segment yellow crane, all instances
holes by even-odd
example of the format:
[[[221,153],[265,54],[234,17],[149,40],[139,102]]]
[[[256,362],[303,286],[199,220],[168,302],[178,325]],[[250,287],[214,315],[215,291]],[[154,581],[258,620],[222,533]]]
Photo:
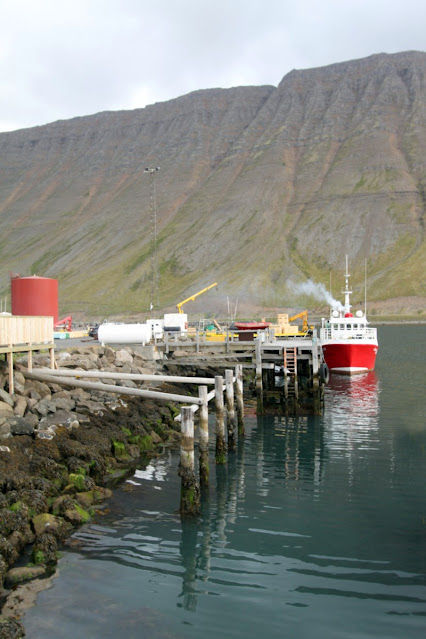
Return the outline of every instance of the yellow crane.
[[[178,312],[182,314],[183,312],[183,305],[187,303],[189,301],[194,301],[196,297],[197,297],[207,291],[218,285],[217,282],[216,282],[206,287],[198,292],[179,303],[177,305]]]
[[[308,322],[308,312],[305,310],[289,318],[289,322],[291,322],[297,319],[302,318],[303,318],[302,331],[306,333],[309,329]]]
[[[286,314],[278,314],[278,320],[277,324],[271,324],[270,327],[274,329],[277,336],[295,336],[308,335],[313,326],[308,326],[308,311],[304,310],[290,317]],[[301,318],[302,320],[302,328],[296,324],[290,324],[294,321]]]

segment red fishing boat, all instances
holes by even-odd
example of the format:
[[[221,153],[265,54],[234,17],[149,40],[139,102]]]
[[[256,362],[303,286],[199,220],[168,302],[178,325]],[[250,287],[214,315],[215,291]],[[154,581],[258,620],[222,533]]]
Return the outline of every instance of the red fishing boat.
[[[362,310],[358,310],[354,316],[351,311],[350,296],[352,292],[349,288],[349,278],[347,258],[346,259],[345,288],[342,292],[345,300],[344,305],[332,308],[329,320],[323,319],[320,331],[320,340],[325,360],[330,371],[350,375],[374,370],[376,357],[378,351],[377,328],[370,328],[366,315]]]

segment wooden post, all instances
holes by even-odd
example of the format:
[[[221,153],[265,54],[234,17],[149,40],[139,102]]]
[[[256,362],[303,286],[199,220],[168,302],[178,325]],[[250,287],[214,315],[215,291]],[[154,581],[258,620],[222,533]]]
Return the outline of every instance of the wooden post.
[[[215,376],[215,401],[216,423],[215,433],[216,435],[216,449],[215,456],[216,464],[222,464],[226,462],[226,455],[227,449],[225,437],[224,407],[223,390],[223,376]]]
[[[29,372],[32,372],[33,368],[32,366],[33,364],[33,355],[32,346],[30,343],[30,349],[28,352],[28,367],[27,367]]]
[[[236,438],[235,434],[236,428],[236,419],[234,403],[234,393],[233,380],[234,376],[232,370],[227,369],[225,372],[226,394],[227,420],[228,442],[228,450],[235,450],[236,446]]]
[[[237,364],[235,369],[236,383],[236,395],[237,411],[238,433],[239,436],[245,436],[244,421],[244,412],[243,389],[243,368],[241,364]]]
[[[199,464],[200,486],[208,486],[209,482],[209,467],[208,446],[209,442],[208,419],[208,411],[207,386],[199,386],[199,396],[204,402],[200,405],[199,414]]]
[[[196,480],[194,469],[194,426],[193,413],[191,407],[184,405],[181,409],[181,447],[180,454],[179,475],[181,478],[181,492],[180,511],[182,515],[195,515],[199,513],[200,509],[200,492],[198,484]]]
[[[264,407],[263,406],[263,397],[262,374],[262,365],[261,342],[261,338],[257,336],[255,343],[255,355],[256,377],[256,385],[257,407],[257,414],[263,414]]]
[[[50,367],[52,370],[55,369],[56,362],[55,361],[54,348],[51,348],[49,349],[50,353]]]
[[[9,394],[13,395],[14,391],[14,386],[13,365],[13,357],[12,346],[10,346],[11,350],[7,354],[8,363],[9,381]]]
[[[315,389],[319,384],[319,355],[318,340],[315,336],[312,339],[312,367],[313,383]]]
[[[313,335],[312,340],[312,376],[313,380],[312,389],[313,398],[314,414],[319,416],[321,413],[321,393],[323,390],[320,384],[319,375],[319,346],[317,337]]]

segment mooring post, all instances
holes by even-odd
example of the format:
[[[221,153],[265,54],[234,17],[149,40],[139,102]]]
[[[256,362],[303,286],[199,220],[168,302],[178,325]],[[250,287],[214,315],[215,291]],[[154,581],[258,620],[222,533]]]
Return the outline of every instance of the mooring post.
[[[182,515],[195,515],[199,513],[200,509],[200,490],[196,478],[194,468],[194,422],[192,408],[184,405],[181,409],[181,447],[180,454],[179,475],[181,478],[181,494],[180,511]]]
[[[207,394],[208,396],[207,386],[199,386],[198,390],[199,392],[199,396],[203,401],[199,409],[199,466],[200,486],[208,486],[209,480],[209,470],[208,447],[209,442],[208,419],[208,401]]]
[[[255,345],[255,355],[256,377],[256,385],[257,407],[257,414],[263,414],[264,407],[263,406],[263,397],[262,374],[262,363],[261,344],[261,340],[260,336],[256,338]]]
[[[222,464],[226,462],[226,455],[227,449],[225,437],[224,405],[223,392],[223,387],[224,385],[222,376],[215,376],[215,401],[216,423],[215,431],[216,437],[216,444],[215,459],[217,464]]]
[[[244,413],[243,390],[243,368],[241,364],[237,364],[235,368],[236,386],[236,398],[237,410],[238,432],[238,436],[245,436],[244,421]]]
[[[234,401],[234,374],[232,370],[228,369],[225,372],[226,396],[227,420],[228,444],[228,450],[235,450],[236,446],[236,419]]]

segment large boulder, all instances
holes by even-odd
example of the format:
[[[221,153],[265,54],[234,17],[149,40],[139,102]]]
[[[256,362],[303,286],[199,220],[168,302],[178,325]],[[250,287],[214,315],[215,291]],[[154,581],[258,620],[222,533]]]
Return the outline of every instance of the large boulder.
[[[0,416],[0,440],[3,440],[8,438],[11,437],[11,433],[10,426],[5,416]]]
[[[14,402],[10,394],[3,389],[0,388],[0,401],[1,401],[8,404],[12,407],[14,406]]]
[[[23,417],[27,409],[27,399],[21,396],[17,396],[14,407],[14,414],[17,416]]]
[[[10,433],[15,436],[18,435],[24,435],[33,436],[35,427],[38,421],[36,418],[36,424],[34,422],[34,418],[29,416],[27,417],[14,416],[7,419],[10,429]]]
[[[26,379],[25,384],[25,389],[23,394],[27,396],[32,397],[37,399],[37,397],[34,392],[38,394],[38,399],[51,395],[50,387],[45,383],[38,380],[32,379]]]
[[[116,352],[115,355],[114,365],[121,368],[124,364],[129,364],[130,366],[133,362],[133,357],[127,350],[123,349]]]
[[[57,539],[62,540],[66,538],[70,531],[70,526],[60,517],[47,513],[42,513],[32,518],[32,522],[36,536],[39,537],[45,533],[53,534]]]
[[[55,405],[57,410],[62,409],[66,411],[72,411],[75,407],[76,404],[74,399],[72,399],[70,395],[57,397],[56,393],[52,398],[51,402]]]
[[[63,409],[59,409],[59,410],[52,414],[45,416],[40,419],[39,425],[39,429],[44,430],[52,429],[52,427],[64,427],[70,430],[74,428],[78,428],[80,424],[75,412]]]
[[[46,416],[50,413],[56,412],[56,407],[55,403],[51,399],[50,394],[49,397],[43,398],[34,406],[34,410],[42,416]]]
[[[8,417],[14,415],[13,407],[13,403],[12,406],[10,404],[0,400],[0,417],[5,416],[3,417]]]
[[[61,364],[61,368],[82,369],[80,370],[86,371],[90,370],[94,368],[93,363],[89,358],[80,356],[75,358],[73,356],[71,359],[62,361]]]

